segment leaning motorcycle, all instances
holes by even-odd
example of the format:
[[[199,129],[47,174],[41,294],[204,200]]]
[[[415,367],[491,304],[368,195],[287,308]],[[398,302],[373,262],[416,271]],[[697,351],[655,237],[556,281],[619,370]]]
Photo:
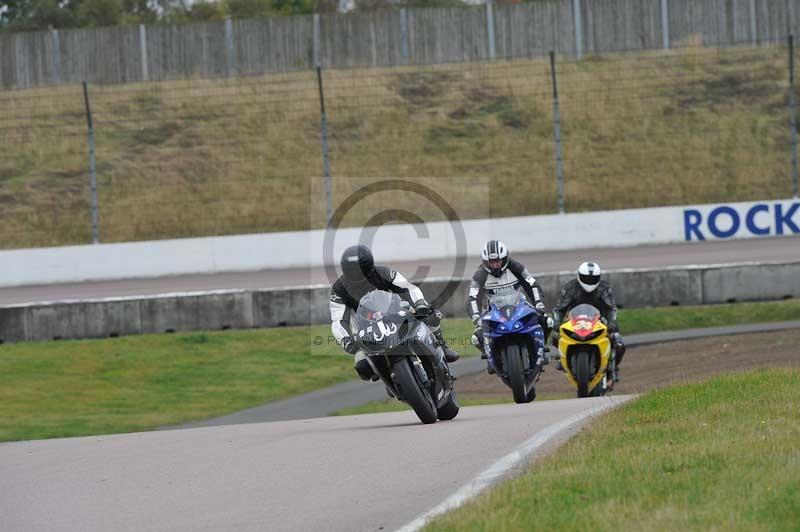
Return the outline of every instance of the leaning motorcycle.
[[[592,305],[584,304],[577,306],[570,311],[565,322],[560,325],[558,347],[561,364],[568,379],[577,389],[577,397],[602,396],[613,387],[613,368],[614,360],[612,346],[607,327],[602,319],[600,311]]]
[[[373,290],[365,295],[360,301],[355,320],[356,335],[370,365],[386,386],[389,394],[410,405],[421,421],[426,424],[455,418],[459,411],[459,407],[453,385],[454,378],[444,357],[444,352],[429,327],[415,317],[413,309],[395,293]]]
[[[481,320],[485,342],[485,350],[489,364],[501,379],[512,391],[515,403],[528,403],[534,400],[536,395],[535,388],[544,363],[544,335],[535,309],[531,307],[520,291],[502,296],[490,296],[488,310],[482,315]]]

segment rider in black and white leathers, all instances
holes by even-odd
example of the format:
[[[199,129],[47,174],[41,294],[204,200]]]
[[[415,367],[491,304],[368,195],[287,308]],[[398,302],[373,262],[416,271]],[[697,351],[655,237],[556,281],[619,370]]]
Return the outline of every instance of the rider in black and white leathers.
[[[481,253],[482,263],[473,276],[471,281],[467,299],[468,313],[472,319],[476,329],[473,334],[473,343],[485,355],[483,333],[480,322],[481,315],[488,306],[487,299],[492,295],[498,295],[522,289],[530,302],[539,314],[539,322],[547,339],[550,330],[545,312],[544,294],[541,287],[524,265],[510,258],[506,247],[502,242],[491,240],[485,245]]]
[[[361,298],[369,292],[376,289],[396,293],[414,306],[416,317],[424,321],[431,329],[444,352],[448,362],[453,362],[458,359],[458,354],[446,344],[441,331],[440,323],[442,315],[439,311],[432,309],[419,288],[410,282],[400,273],[385,266],[376,266],[369,249],[364,245],[349,247],[343,254],[341,264],[343,273],[332,286],[330,298],[331,329],[334,337],[344,350],[354,355],[355,368],[361,378],[367,381],[374,376],[373,372],[351,331],[351,317],[359,305]]]

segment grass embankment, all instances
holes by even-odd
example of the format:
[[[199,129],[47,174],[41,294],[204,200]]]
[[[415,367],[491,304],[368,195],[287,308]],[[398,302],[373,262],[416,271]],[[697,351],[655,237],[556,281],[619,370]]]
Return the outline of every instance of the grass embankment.
[[[713,380],[654,391],[595,422],[543,462],[532,466],[523,476],[500,485],[468,505],[434,521],[425,531],[608,530],[796,530],[800,521],[800,452],[797,445],[800,431],[800,371],[774,369],[718,377]]]
[[[112,339],[0,345],[0,441],[100,434],[143,430],[217,416],[278,399],[295,395],[354,378],[351,359],[336,346],[328,343],[329,327],[321,326],[183,334],[132,336]],[[620,315],[621,325],[626,334],[697,326],[800,319],[800,301],[658,309],[624,309]],[[449,319],[444,322],[444,333],[464,355],[474,355],[478,352],[468,344],[473,325],[466,319]],[[323,346],[315,345],[315,337],[323,338]]]
[[[319,139],[319,102],[314,72],[302,72],[261,77],[89,87],[96,128],[101,238],[104,242],[316,228],[324,226],[324,191],[318,177],[322,172]],[[564,147],[567,211],[577,211],[787,197],[790,191],[786,51],[783,47],[716,49],[691,48],[560,61],[558,69]],[[549,64],[547,58],[420,67],[326,71],[325,81],[336,204],[364,182],[347,176],[430,178],[421,180],[451,202],[461,219],[551,213],[556,210],[556,185]],[[0,156],[0,248],[82,243],[91,241],[84,103],[80,86],[0,92],[0,105],[9,111],[0,118],[5,147]],[[412,193],[385,192],[356,207],[344,225],[361,226],[383,208],[411,210],[427,220],[442,219],[442,213]]]

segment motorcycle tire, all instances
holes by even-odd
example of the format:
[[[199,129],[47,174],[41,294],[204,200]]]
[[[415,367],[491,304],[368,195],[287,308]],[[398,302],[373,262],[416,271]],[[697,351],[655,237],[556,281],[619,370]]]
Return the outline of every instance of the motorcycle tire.
[[[578,387],[577,396],[580,398],[589,397],[590,391],[588,388],[592,375],[590,364],[590,360],[591,354],[587,351],[581,351],[576,354],[574,359],[575,377]]]
[[[505,349],[505,366],[512,391],[515,403],[519,404],[528,403],[528,395],[526,391],[526,381],[524,373],[523,355],[519,346],[513,345],[508,345]]]
[[[407,358],[394,365],[395,381],[405,401],[410,405],[417,415],[422,423],[427,424],[435,423],[437,420],[437,411],[432,397],[429,390],[422,385],[416,375],[416,370],[412,367],[413,363],[411,358]]]

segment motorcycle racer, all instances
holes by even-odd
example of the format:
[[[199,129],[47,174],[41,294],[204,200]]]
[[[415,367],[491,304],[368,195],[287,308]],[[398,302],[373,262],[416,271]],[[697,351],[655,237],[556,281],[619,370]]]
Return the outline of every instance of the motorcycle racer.
[[[529,301],[537,311],[539,323],[543,330],[546,339],[550,331],[550,326],[546,314],[542,288],[524,265],[510,258],[507,247],[501,242],[497,240],[490,240],[484,246],[481,252],[481,264],[473,276],[470,285],[467,298],[467,311],[473,322],[475,328],[472,337],[472,342],[482,353],[482,358],[486,358],[483,330],[480,321],[482,313],[488,305],[488,300],[493,296],[523,290]],[[545,354],[545,364],[549,362],[549,356]]]
[[[440,323],[442,316],[441,312],[432,308],[425,298],[421,290],[398,272],[386,266],[375,265],[373,256],[369,248],[363,245],[357,245],[346,248],[340,262],[342,274],[333,284],[330,297],[331,330],[336,340],[345,351],[353,355],[355,368],[362,380],[378,379],[351,331],[351,314],[358,309],[360,299],[367,293],[376,289],[397,293],[415,307],[415,317],[425,322],[430,328],[439,344],[443,348],[447,362],[455,362],[459,357],[458,353],[447,345],[441,331]]]
[[[617,308],[611,287],[607,281],[601,280],[602,270],[596,262],[583,262],[578,268],[576,277],[565,284],[561,291],[560,301],[553,309],[553,317],[556,327],[561,324],[564,317],[571,309],[580,304],[590,304],[599,310],[608,327],[610,339],[615,352],[614,381],[619,382],[619,366],[624,356],[626,349],[616,320],[617,316]],[[557,343],[557,334],[553,333],[553,341]],[[559,362],[556,366],[558,370],[563,370]]]

